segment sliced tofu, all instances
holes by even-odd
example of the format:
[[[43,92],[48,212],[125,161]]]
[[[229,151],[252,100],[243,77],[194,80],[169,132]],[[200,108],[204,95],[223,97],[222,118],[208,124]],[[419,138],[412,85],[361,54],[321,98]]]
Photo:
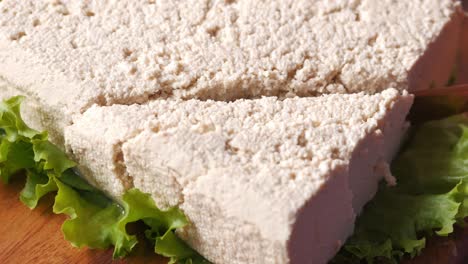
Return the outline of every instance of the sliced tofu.
[[[397,148],[406,128],[405,117],[412,103],[412,97],[392,89],[373,95],[358,94],[348,95],[329,95],[312,98],[293,98],[281,100],[274,97],[226,102],[191,100],[157,100],[145,105],[92,107],[67,128],[65,135],[67,148],[74,153],[85,177],[117,198],[127,188],[134,187],[151,194],[160,208],[179,206],[189,218],[191,226],[179,231],[179,235],[204,256],[216,263],[326,263],[336,252],[352,231],[355,217],[375,192],[379,181],[385,176],[391,179],[386,168]]]
[[[2,0],[0,6],[0,98],[19,94],[28,96],[23,113],[32,127],[48,130],[54,143],[65,147],[79,164],[81,173],[92,183],[118,199],[127,188],[136,187],[151,194],[161,208],[179,205],[193,223],[179,233],[188,243],[212,261],[223,263],[308,263],[325,263],[351,232],[355,216],[375,192],[378,181],[385,176],[392,183],[388,165],[404,130],[404,119],[412,99],[398,92],[416,90],[444,84],[451,73],[456,54],[462,14],[459,2],[450,0],[396,1],[246,1],[149,1],[136,4],[132,1],[37,1]],[[353,95],[328,95],[316,98],[298,98],[293,96],[319,96],[323,94],[365,92]],[[242,98],[258,99],[222,102]],[[391,86],[399,89],[380,92]]]
[[[432,84],[438,86],[446,82],[454,65],[462,14],[460,1],[445,0],[373,1],[285,0],[265,1],[246,0],[232,1],[191,0],[179,1],[144,1],[136,3],[130,0],[68,1],[5,0],[0,2],[0,76],[8,81],[21,93],[34,99],[47,120],[56,120],[40,128],[61,132],[72,120],[74,115],[81,113],[94,104],[103,105],[143,103],[157,98],[210,99],[223,101],[241,98],[258,98],[262,96],[313,96],[325,93],[377,92],[392,86],[412,90],[428,88]]]

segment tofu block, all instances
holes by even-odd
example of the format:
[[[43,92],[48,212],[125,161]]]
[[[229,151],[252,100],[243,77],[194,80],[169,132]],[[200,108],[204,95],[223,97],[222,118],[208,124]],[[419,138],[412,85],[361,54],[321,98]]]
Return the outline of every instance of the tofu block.
[[[193,224],[178,232],[180,236],[210,260],[219,263],[325,263],[351,233],[355,217],[375,192],[378,181],[384,177],[393,183],[387,167],[406,127],[404,118],[411,104],[411,97],[405,93],[444,84],[452,72],[463,15],[460,2],[451,0],[363,1],[221,0],[150,1],[4,0],[0,2],[0,99],[19,94],[27,97],[23,110],[26,121],[37,129],[49,131],[52,141],[67,150],[79,166],[84,177],[116,199],[128,188],[135,187],[150,193],[160,207],[179,206],[188,216]]]
[[[144,105],[92,107],[79,117],[65,131],[66,147],[75,155],[85,177],[117,198],[124,189],[134,187],[151,194],[160,208],[179,206],[192,223],[186,228],[177,234],[213,263],[312,263],[325,263],[332,257],[352,232],[355,218],[367,201],[375,194],[378,182],[384,177],[391,183],[388,166],[406,128],[405,117],[412,103],[412,96],[392,88],[376,94],[326,95],[310,98],[290,98],[282,100],[274,97],[229,102],[190,100],[156,100]]]
[[[331,1],[327,0],[303,1],[290,0],[258,1],[253,0],[223,1],[199,0],[167,1],[95,0],[91,1],[25,0],[2,0],[0,4],[0,76],[12,84],[18,92],[34,99],[47,120],[54,120],[45,129],[62,132],[64,127],[72,123],[73,116],[82,113],[93,104],[102,105],[144,103],[158,98],[208,99],[226,101],[243,98],[259,98],[263,96],[313,96],[330,93],[378,92],[391,86],[411,91],[444,84],[448,79],[455,61],[462,15],[460,2],[451,0],[431,0],[385,1],[363,0]]]

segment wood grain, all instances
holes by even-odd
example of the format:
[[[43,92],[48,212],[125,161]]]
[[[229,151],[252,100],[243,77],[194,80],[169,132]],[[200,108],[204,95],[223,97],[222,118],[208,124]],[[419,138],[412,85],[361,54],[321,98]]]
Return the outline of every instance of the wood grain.
[[[465,16],[463,23],[465,23],[463,25],[462,32],[460,40],[460,47],[465,47],[461,49],[460,48],[460,53],[458,59],[458,72],[456,82],[457,80],[457,84],[464,84],[468,83],[468,47],[468,33],[468,16]],[[467,13],[468,11],[468,0],[464,0],[464,6]]]
[[[24,179],[20,177],[14,179],[8,186],[0,182],[0,263],[5,264],[10,264],[36,263],[34,264],[91,263],[107,264],[114,263],[151,263],[158,264],[167,263],[167,260],[159,257],[153,253],[150,246],[140,243],[136,248],[134,253],[124,260],[116,261],[112,261],[112,250],[102,250],[80,249],[75,248],[65,241],[61,232],[61,226],[66,217],[62,215],[56,215],[52,213],[53,196],[50,195],[43,198],[35,210],[31,210],[22,204],[18,199],[19,193],[24,185]]]
[[[468,83],[463,83],[465,84],[460,84],[447,87],[443,87],[425,90],[415,91],[414,94],[417,97],[431,97],[450,96],[454,96],[459,97],[468,98]]]

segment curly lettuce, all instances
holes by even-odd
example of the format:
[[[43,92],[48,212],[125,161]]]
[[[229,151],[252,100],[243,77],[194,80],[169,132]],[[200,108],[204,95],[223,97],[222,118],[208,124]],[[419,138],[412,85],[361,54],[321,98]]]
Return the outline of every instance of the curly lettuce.
[[[128,234],[126,228],[127,224],[139,221],[143,221],[146,225],[145,235],[154,245],[154,251],[158,254],[170,258],[170,263],[208,263],[175,235],[174,231],[187,225],[188,221],[184,214],[177,207],[165,211],[158,209],[150,195],[142,193],[137,189],[128,190],[123,196],[121,203],[115,202],[80,177],[75,169],[76,164],[67,158],[64,152],[48,141],[47,132],[39,132],[27,126],[20,115],[20,107],[23,97],[14,97],[0,103],[0,179],[6,183],[13,177],[21,173],[26,173],[26,183],[20,194],[20,200],[31,209],[35,208],[41,198],[45,195],[52,192],[56,193],[53,210],[57,214],[66,214],[69,218],[63,223],[62,230],[65,237],[73,246],[103,249],[114,246],[114,258],[121,258],[130,253],[138,241],[135,235]]]
[[[384,259],[391,263],[396,263],[405,255],[412,257],[418,255],[425,246],[427,238],[434,235],[446,236],[452,233],[454,224],[465,225],[464,219],[468,216],[468,115],[464,114],[425,123],[415,129],[408,143],[392,164],[392,171],[397,179],[398,183],[396,187],[390,187],[384,184],[380,186],[377,195],[365,208],[357,221],[355,232],[335,258],[333,263],[359,263],[363,261],[369,263]]]

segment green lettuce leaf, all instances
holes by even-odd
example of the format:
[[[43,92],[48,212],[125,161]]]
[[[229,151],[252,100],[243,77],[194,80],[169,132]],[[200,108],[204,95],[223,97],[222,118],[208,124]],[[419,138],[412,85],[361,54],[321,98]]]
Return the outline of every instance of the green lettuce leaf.
[[[333,262],[338,263],[359,263],[363,261],[370,263],[383,258],[392,263],[396,263],[405,255],[412,257],[418,255],[425,246],[427,238],[434,235],[445,236],[451,234],[455,223],[464,224],[464,220],[468,215],[468,115],[457,115],[442,120],[427,122],[415,129],[408,143],[392,165],[392,171],[398,182],[397,187],[390,187],[384,184],[380,185],[377,195],[364,209],[357,221],[355,232],[348,240]]]
[[[188,225],[188,221],[180,209],[174,208],[165,211],[158,209],[150,195],[143,193],[137,189],[128,190],[123,196],[120,204],[114,201],[80,177],[75,169],[76,164],[67,158],[64,152],[48,141],[48,136],[46,132],[38,132],[28,127],[21,118],[20,111],[21,97],[14,97],[0,103],[0,177],[6,184],[15,174],[26,173],[26,184],[20,195],[20,200],[31,209],[36,207],[41,197],[52,192],[56,192],[53,212],[57,214],[66,214],[69,218],[63,223],[62,230],[65,237],[73,246],[103,249],[114,246],[114,258],[123,257],[130,253],[138,241],[135,235],[129,234],[126,229],[127,225],[134,222],[143,221],[147,228],[145,232],[146,236],[155,246],[156,253],[170,258],[170,263],[209,263],[193,250],[175,235],[175,230]]]

